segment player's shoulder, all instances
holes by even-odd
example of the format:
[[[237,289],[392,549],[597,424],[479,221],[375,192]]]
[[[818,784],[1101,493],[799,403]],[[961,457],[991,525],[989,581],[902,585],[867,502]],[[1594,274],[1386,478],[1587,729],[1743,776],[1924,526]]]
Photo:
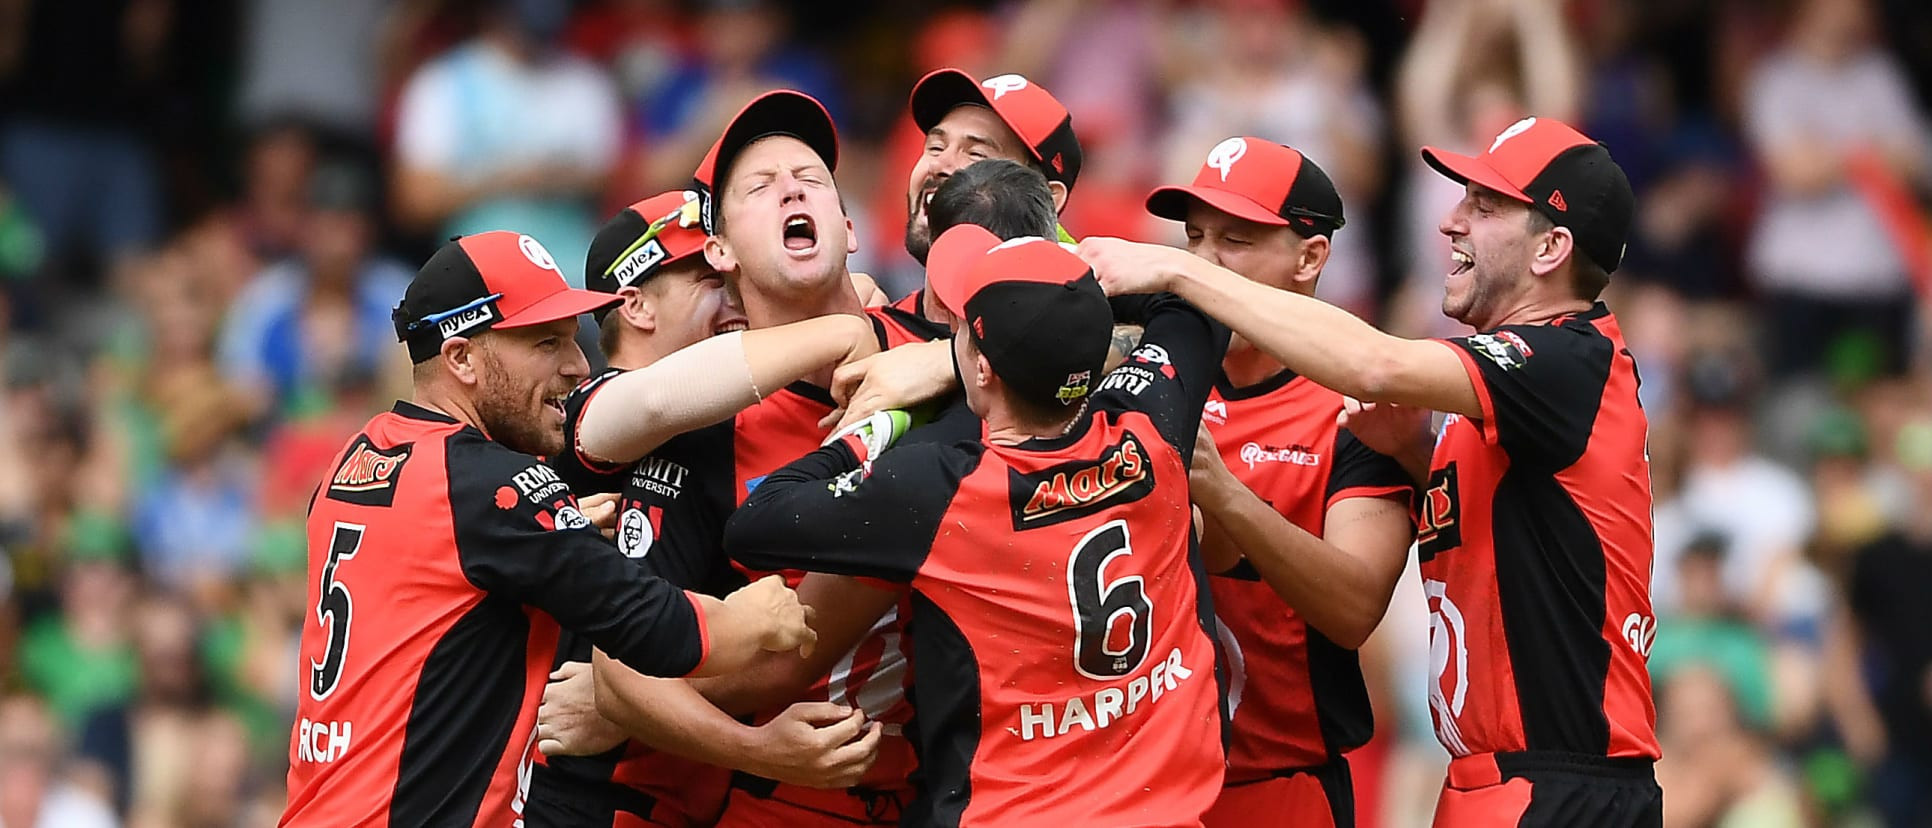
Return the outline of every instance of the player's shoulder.
[[[452,488],[473,488],[487,485],[493,487],[508,482],[516,482],[529,490],[524,493],[536,498],[533,492],[539,489],[568,489],[556,471],[540,457],[519,451],[489,438],[473,428],[465,428],[450,435],[447,441],[447,461]]]
[[[1533,368],[1549,371],[1564,371],[1579,361],[1601,362],[1620,346],[1613,337],[1614,321],[1599,303],[1590,312],[1568,315],[1540,324],[1508,324],[1459,338],[1465,350],[1506,370]]]
[[[579,409],[599,390],[612,379],[626,372],[622,369],[612,367],[588,378],[575,387],[567,396],[565,402],[567,409]]]
[[[897,303],[864,309],[881,338],[882,347],[890,348],[903,344],[949,338],[951,334],[950,327],[925,319],[915,302],[916,292]]]

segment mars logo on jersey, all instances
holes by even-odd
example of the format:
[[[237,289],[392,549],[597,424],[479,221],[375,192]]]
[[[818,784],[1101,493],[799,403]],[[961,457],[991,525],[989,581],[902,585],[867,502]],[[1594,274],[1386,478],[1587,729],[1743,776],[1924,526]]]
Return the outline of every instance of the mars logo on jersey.
[[[1095,513],[1110,506],[1136,501],[1154,490],[1154,481],[1146,450],[1133,433],[1125,433],[1119,443],[1104,450],[1098,460],[1080,460],[1056,465],[1027,475],[1013,469],[1009,471],[1010,503],[1015,505],[1012,514],[1014,530],[1053,525]]]
[[[413,444],[403,444],[387,450],[377,450],[366,436],[358,436],[331,477],[327,492],[330,499],[361,505],[386,507],[392,505],[395,491],[394,484],[410,455]]]

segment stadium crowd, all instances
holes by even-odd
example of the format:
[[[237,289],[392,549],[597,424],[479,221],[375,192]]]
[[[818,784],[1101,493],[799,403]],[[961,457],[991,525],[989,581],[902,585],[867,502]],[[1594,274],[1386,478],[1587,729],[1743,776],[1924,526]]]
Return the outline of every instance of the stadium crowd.
[[[447,237],[507,226],[540,238],[575,285],[593,231],[623,204],[685,183],[727,118],[760,91],[796,87],[826,102],[847,145],[838,172],[861,249],[852,262],[897,297],[918,287],[922,272],[901,248],[905,176],[921,147],[905,101],[914,79],[942,65],[1037,78],[1073,113],[1087,172],[1062,221],[1071,233],[1177,243],[1177,229],[1140,209],[1149,188],[1189,180],[1204,148],[1228,135],[1256,135],[1296,147],[1330,172],[1349,209],[1319,296],[1403,336],[1462,334],[1437,313],[1448,250],[1435,225],[1462,192],[1414,153],[1424,143],[1471,152],[1527,112],[1567,120],[1608,145],[1637,192],[1636,230],[1608,294],[1642,370],[1656,498],[1655,630],[1624,631],[1648,642],[1663,760],[1668,826],[1923,825],[1932,806],[1932,427],[1932,232],[1923,209],[1932,174],[1932,9],[1910,0],[1018,0],[1002,3],[778,3],[771,0],[222,0],[0,0],[0,666],[0,826],[227,826],[272,824],[284,803],[297,636],[305,613],[303,516],[318,479],[357,424],[408,389],[389,314],[419,263]],[[1408,573],[1363,657],[1380,728],[1355,761],[1361,826],[1425,825],[1445,763],[1425,706],[1428,625],[1419,581]]]

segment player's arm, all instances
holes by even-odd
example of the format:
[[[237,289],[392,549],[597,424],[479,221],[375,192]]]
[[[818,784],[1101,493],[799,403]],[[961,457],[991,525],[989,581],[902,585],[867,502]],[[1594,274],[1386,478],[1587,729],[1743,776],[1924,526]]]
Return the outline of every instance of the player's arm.
[[[1142,411],[1154,420],[1168,442],[1181,452],[1184,462],[1191,463],[1201,415],[1229,343],[1229,330],[1177,295],[1162,293],[1149,296],[1123,296],[1110,299],[1118,323],[1142,325],[1140,341],[1115,371],[1128,371],[1138,382],[1126,383],[1110,374],[1095,393],[1094,406],[1118,406]]]
[[[879,422],[895,412],[883,412],[867,422],[879,424],[868,435],[848,434],[770,474],[726,523],[725,548],[734,560],[750,568],[765,571],[790,569],[874,578],[897,583],[910,583],[924,559],[962,474],[940,446],[921,443],[885,452],[881,431],[903,429],[903,415],[890,424]]]
[[[862,711],[827,702],[796,703],[765,725],[752,726],[741,723],[702,697],[688,681],[642,676],[598,652],[594,654],[597,711],[638,740],[659,749],[713,765],[739,770],[787,783],[833,788],[856,784],[875,759],[882,726],[875,722],[867,728]]]
[[[585,404],[577,434],[579,452],[608,464],[634,462],[675,435],[722,421],[774,391],[827,366],[859,359],[877,350],[877,341],[868,318],[836,313],[781,326],[714,337],[684,348],[645,368],[620,374],[605,382]]]
[[[757,583],[722,600],[683,591],[660,578],[641,576],[632,560],[625,557],[581,515],[570,492],[552,470],[530,458],[479,440],[480,446],[451,445],[450,497],[462,571],[472,584],[492,594],[543,609],[565,627],[587,636],[596,646],[641,672],[660,676],[707,675],[743,668],[762,648],[793,649],[810,645],[811,635],[805,611],[791,591],[778,582]]]
[[[908,409],[936,399],[958,388],[958,377],[954,369],[951,340],[947,338],[902,345],[842,366],[835,372],[830,390],[838,408],[821,421],[821,427],[843,429],[877,412],[892,409]]]
[[[1337,645],[1351,649],[1361,646],[1382,619],[1414,533],[1408,511],[1407,472],[1393,461],[1382,457],[1384,483],[1350,488],[1331,496],[1324,520],[1324,536],[1317,536],[1294,524],[1245,486],[1229,471],[1203,428],[1189,480],[1194,501],[1209,518],[1209,538],[1204,539],[1202,548],[1219,547],[1223,554],[1203,557],[1225,560],[1227,552],[1237,552],[1288,606]],[[1358,445],[1337,450],[1339,465],[1351,451],[1367,451]]]
[[[767,652],[743,671],[690,682],[713,704],[732,714],[751,714],[797,698],[817,680],[830,673],[840,659],[853,650],[904,594],[902,589],[841,576],[814,573],[806,576],[796,589],[800,601],[813,610],[813,627],[819,638],[811,654],[802,656],[794,652]]]
[[[1081,243],[1080,254],[1093,266],[1110,293],[1173,292],[1221,322],[1290,369],[1326,387],[1364,401],[1389,402],[1479,417],[1483,414],[1475,386],[1453,347],[1433,340],[1410,340],[1388,335],[1343,310],[1316,299],[1258,284],[1226,269],[1175,248],[1092,237]]]

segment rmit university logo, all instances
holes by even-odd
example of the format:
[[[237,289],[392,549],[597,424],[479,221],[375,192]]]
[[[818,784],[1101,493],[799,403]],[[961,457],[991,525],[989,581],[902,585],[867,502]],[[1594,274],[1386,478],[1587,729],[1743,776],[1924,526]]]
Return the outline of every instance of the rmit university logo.
[[[369,506],[389,506],[393,503],[394,484],[410,455],[413,444],[404,444],[385,450],[376,449],[366,435],[358,436],[330,478],[326,496],[335,500]]]
[[[1095,513],[1107,507],[1140,499],[1153,490],[1154,480],[1148,455],[1140,440],[1131,433],[1124,433],[1119,443],[1103,451],[1098,460],[1078,460],[1055,465],[1029,474],[1009,470],[1009,491],[1014,530],[1052,525]]]

